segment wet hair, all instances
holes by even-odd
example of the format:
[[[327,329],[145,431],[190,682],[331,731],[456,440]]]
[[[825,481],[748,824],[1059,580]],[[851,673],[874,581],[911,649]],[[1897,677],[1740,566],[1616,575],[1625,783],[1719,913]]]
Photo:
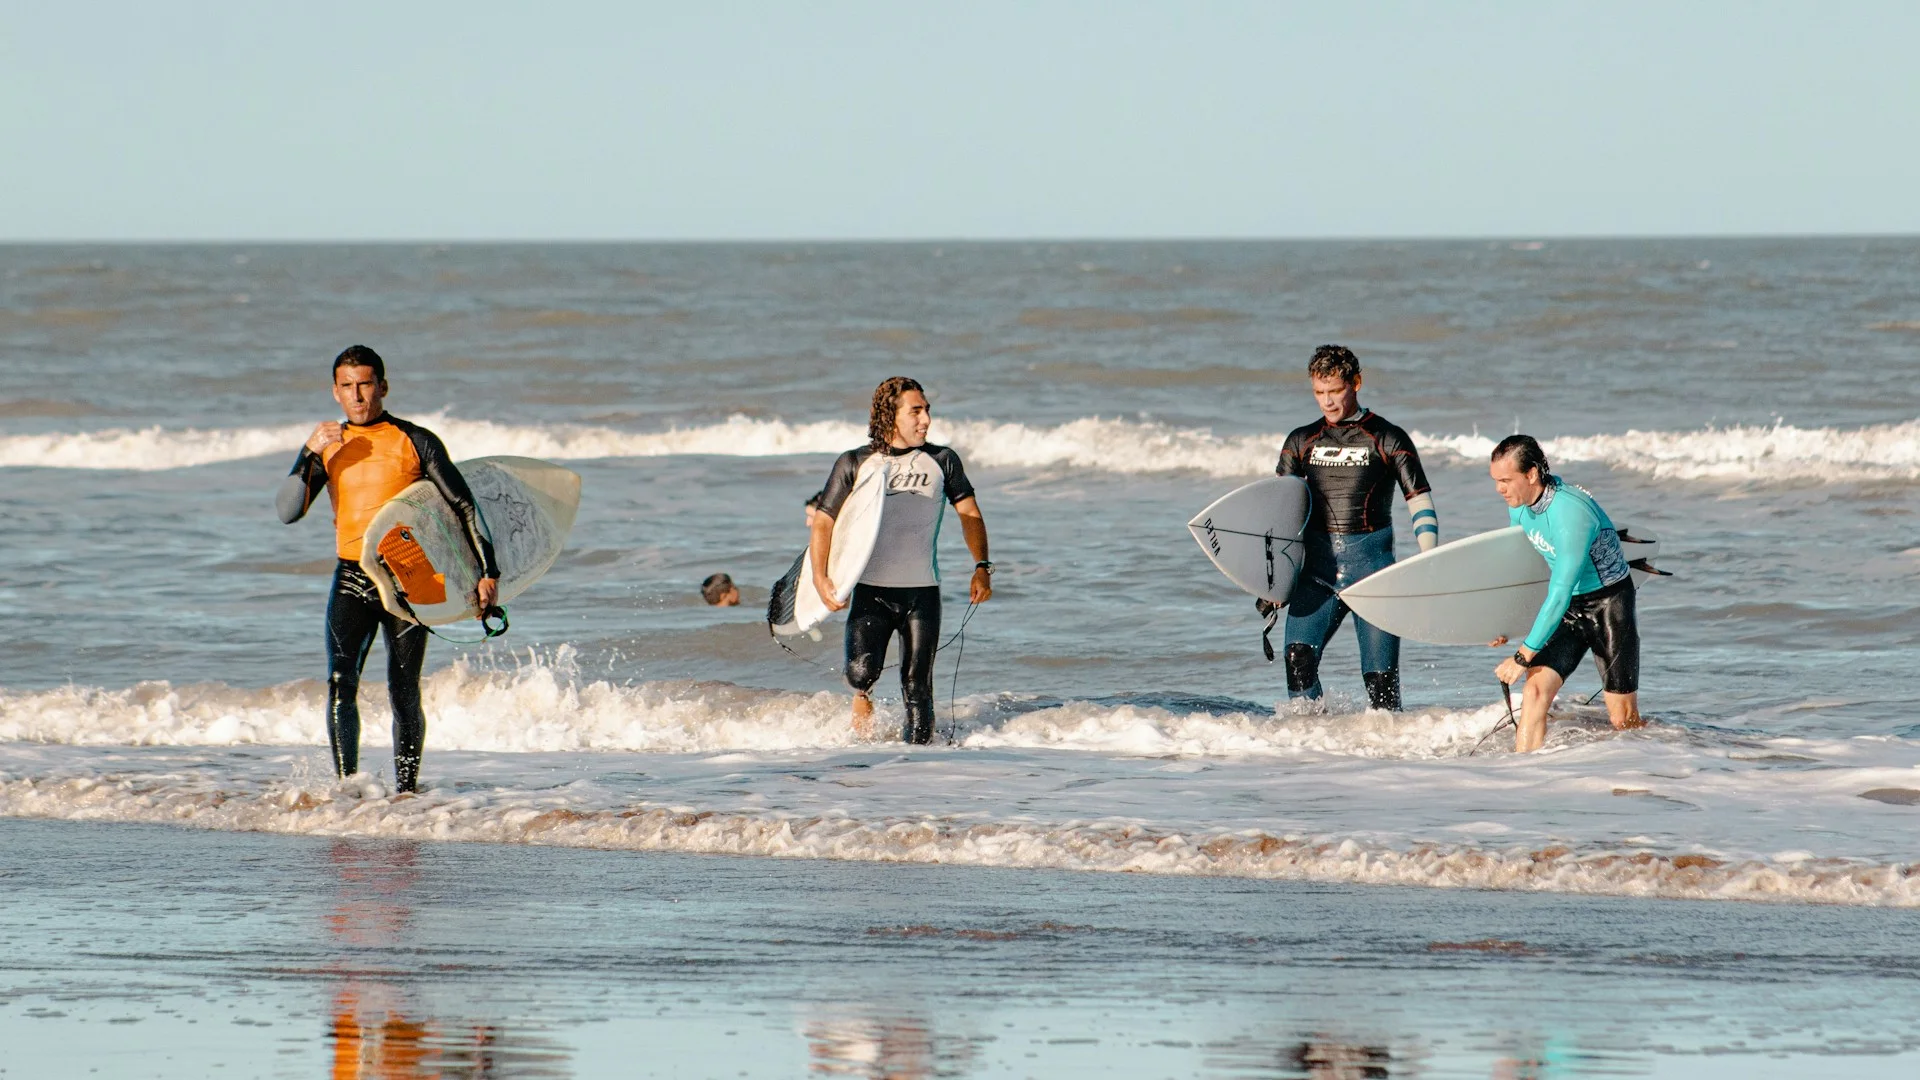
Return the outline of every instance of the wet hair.
[[[1311,377],[1339,377],[1350,386],[1361,373],[1360,363],[1356,355],[1346,346],[1335,344],[1323,344],[1316,349],[1308,365],[1308,371]]]
[[[703,600],[709,605],[717,605],[728,591],[735,588],[735,584],[729,575],[725,573],[716,573],[703,580],[700,589]]]
[[[889,445],[895,433],[899,399],[905,392],[918,391],[924,395],[924,388],[914,379],[902,376],[895,376],[885,380],[875,389],[872,399],[869,428],[870,444],[877,449]]]
[[[1524,474],[1538,470],[1543,483],[1550,477],[1549,462],[1540,444],[1531,435],[1515,434],[1503,439],[1493,450],[1489,462],[1511,456],[1514,467]]]
[[[336,373],[339,368],[349,366],[362,366],[371,368],[378,380],[385,381],[386,377],[384,362],[378,353],[369,347],[356,344],[349,347],[337,355],[333,362],[333,368]]]

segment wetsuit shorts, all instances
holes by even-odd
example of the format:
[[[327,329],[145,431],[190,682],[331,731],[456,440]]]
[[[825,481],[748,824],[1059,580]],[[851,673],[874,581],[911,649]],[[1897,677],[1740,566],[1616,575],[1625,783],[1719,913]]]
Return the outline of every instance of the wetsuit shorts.
[[[1630,575],[1608,586],[1572,597],[1566,614],[1544,647],[1534,656],[1530,666],[1545,666],[1557,672],[1563,680],[1570,676],[1590,649],[1607,692],[1618,694],[1637,693],[1640,662],[1640,641],[1637,625],[1635,585]]]
[[[864,694],[876,684],[883,669],[889,644],[897,634],[901,639],[900,666],[905,715],[901,740],[922,745],[931,741],[934,727],[933,673],[941,620],[941,600],[938,586],[892,587],[857,584],[850,600],[845,636],[847,682],[855,690]]]

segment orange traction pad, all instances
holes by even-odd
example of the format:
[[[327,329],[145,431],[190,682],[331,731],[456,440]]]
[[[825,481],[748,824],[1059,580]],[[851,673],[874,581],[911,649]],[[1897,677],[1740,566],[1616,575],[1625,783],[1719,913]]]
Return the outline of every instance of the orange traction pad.
[[[409,603],[427,605],[444,603],[447,598],[444,574],[438,573],[408,527],[401,525],[390,529],[379,541],[376,550],[394,576]]]

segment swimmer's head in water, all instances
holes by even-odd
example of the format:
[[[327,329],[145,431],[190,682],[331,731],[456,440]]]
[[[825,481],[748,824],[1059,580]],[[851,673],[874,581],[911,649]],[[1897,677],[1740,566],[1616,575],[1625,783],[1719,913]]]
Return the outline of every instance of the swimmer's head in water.
[[[701,594],[706,603],[713,606],[734,606],[740,602],[739,590],[728,574],[716,573],[705,579],[701,585]]]
[[[910,378],[896,376],[883,381],[874,391],[870,415],[869,433],[871,445],[877,448],[886,446],[915,447],[925,443],[930,423],[930,409],[922,385]]]
[[[1491,452],[1490,475],[1499,493],[1510,507],[1528,506],[1537,501],[1551,479],[1548,460],[1537,440],[1525,434],[1515,434],[1503,439]]]
[[[362,345],[354,345],[343,351],[335,358],[333,366],[333,394],[351,424],[367,424],[384,413],[384,398],[388,392],[384,362],[374,350]]]
[[[1319,346],[1310,360],[1308,370],[1316,401],[1328,422],[1339,422],[1358,411],[1357,394],[1362,382],[1360,365],[1356,355],[1347,347],[1335,344]]]

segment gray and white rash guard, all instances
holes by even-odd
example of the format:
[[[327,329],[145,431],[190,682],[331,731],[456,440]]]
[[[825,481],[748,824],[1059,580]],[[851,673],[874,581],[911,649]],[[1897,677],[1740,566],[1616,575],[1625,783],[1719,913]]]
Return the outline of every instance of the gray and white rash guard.
[[[951,448],[928,443],[916,448],[864,447],[843,453],[835,462],[819,503],[819,509],[836,518],[851,492],[862,465],[877,453],[887,456],[887,488],[878,541],[859,583],[884,587],[924,587],[938,584],[937,541],[946,505],[975,495],[958,454]]]

